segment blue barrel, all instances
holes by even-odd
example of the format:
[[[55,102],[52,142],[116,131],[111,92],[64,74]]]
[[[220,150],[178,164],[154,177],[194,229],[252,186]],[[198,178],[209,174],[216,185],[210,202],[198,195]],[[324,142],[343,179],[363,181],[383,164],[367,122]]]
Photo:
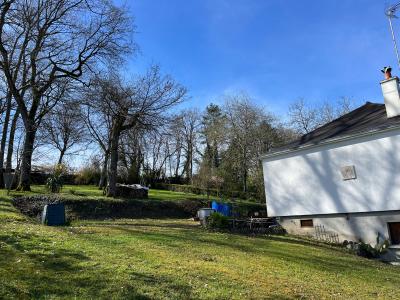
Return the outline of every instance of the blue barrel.
[[[223,215],[228,217],[231,216],[231,205],[226,203],[221,203],[214,201],[212,201],[211,205],[214,210],[219,213]]]
[[[49,204],[44,207],[42,215],[42,223],[51,226],[57,226],[64,225],[65,223],[65,207],[63,203],[59,203],[57,204]]]

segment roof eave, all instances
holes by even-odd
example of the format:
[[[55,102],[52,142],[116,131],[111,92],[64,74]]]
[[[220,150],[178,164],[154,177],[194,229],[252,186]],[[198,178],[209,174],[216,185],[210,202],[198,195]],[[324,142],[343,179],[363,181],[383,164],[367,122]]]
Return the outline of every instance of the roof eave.
[[[400,125],[394,125],[396,126],[391,126],[384,129],[377,129],[364,132],[341,137],[328,139],[318,143],[305,145],[274,152],[264,154],[260,156],[260,160],[276,157],[282,156],[291,153],[301,152],[301,151],[318,147],[331,144],[337,143],[343,141],[350,140],[362,137],[369,136],[386,132],[388,132],[400,129]]]

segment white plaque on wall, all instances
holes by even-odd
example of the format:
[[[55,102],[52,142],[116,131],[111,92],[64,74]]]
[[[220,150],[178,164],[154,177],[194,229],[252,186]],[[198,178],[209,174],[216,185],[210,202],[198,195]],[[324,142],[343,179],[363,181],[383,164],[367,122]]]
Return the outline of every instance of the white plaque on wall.
[[[343,180],[347,180],[356,179],[356,174],[354,165],[350,166],[347,166],[341,167],[340,172],[341,172],[342,178]]]

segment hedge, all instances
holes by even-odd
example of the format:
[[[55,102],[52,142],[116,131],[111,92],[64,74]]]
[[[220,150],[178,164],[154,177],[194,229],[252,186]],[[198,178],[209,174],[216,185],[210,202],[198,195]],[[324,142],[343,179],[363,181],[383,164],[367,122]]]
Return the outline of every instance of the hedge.
[[[25,196],[17,197],[12,200],[13,205],[17,208],[24,214],[30,217],[39,218],[44,206],[51,203],[64,203],[66,207],[68,219],[94,219],[125,218],[186,218],[196,216],[198,210],[203,207],[208,207],[207,200],[193,200],[171,201],[164,201],[131,199],[127,200],[123,199],[90,199],[78,200],[71,198],[67,198],[48,195],[38,195],[36,196]]]

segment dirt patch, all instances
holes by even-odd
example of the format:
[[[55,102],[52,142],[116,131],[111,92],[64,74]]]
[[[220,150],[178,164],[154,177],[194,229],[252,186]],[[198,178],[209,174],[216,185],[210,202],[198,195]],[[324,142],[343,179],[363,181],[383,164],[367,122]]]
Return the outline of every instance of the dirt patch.
[[[59,203],[63,201],[58,197],[51,197],[43,195],[39,196],[26,196],[17,197],[12,200],[12,204],[22,213],[30,217],[36,218],[40,218],[45,205],[50,204]]]

